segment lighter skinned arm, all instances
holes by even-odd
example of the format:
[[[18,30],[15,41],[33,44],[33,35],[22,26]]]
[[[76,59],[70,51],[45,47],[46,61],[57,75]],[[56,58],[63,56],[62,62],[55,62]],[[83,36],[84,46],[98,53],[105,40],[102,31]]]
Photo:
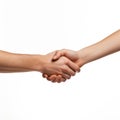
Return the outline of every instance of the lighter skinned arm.
[[[99,42],[95,44],[89,46],[78,51],[77,52],[77,53],[79,57],[78,63],[79,65],[83,64],[82,65],[93,61],[101,58],[110,54],[120,51],[120,30],[119,30],[115,32]]]
[[[110,54],[120,51],[120,30],[117,31],[100,41],[99,42],[89,46],[77,51],[69,50],[65,49],[61,50],[58,50],[53,58],[53,60],[57,60],[58,59],[62,56],[64,56],[68,58],[74,62],[80,67],[84,66],[83,65],[93,61],[101,58]],[[47,79],[53,81],[51,80],[56,79],[57,81],[57,76],[55,75],[53,75],[49,77],[48,76],[44,74],[43,76],[47,78]]]

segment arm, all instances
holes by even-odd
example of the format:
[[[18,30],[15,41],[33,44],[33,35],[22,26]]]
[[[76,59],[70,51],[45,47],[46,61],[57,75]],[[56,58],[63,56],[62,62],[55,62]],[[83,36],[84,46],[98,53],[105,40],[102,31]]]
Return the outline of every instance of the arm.
[[[16,54],[8,52],[2,51],[0,51],[0,72],[24,72],[33,71],[32,64],[33,66],[33,61],[37,59],[36,56],[24,54]]]
[[[23,54],[19,54],[11,53],[3,51],[0,51],[0,72],[23,72],[34,71],[38,71],[42,73],[45,73],[49,75],[56,74],[56,75],[60,75],[63,77],[58,79],[60,79],[63,80],[71,78],[69,77],[76,74],[74,73],[77,71],[79,71],[79,67],[71,61],[68,59],[64,57],[61,58],[57,61],[53,62],[51,61],[53,56],[54,56],[55,52],[50,53],[46,55],[37,55]]]
[[[80,66],[93,61],[108,55],[116,52],[120,50],[120,30],[119,30],[115,32],[99,42],[95,44],[89,46],[78,51],[77,50],[78,57],[79,55],[79,60],[77,61],[79,65]]]
[[[65,56],[78,64],[80,67],[87,63],[88,63],[103,57],[116,52],[120,50],[120,30],[119,30],[115,32],[102,40],[95,44],[89,46],[77,51],[69,50],[64,49],[62,50],[57,51],[54,57],[53,56],[53,60],[56,60],[60,58],[60,56]]]
[[[82,67],[83,65],[98,59],[108,55],[116,52],[120,50],[120,30],[119,30],[115,32],[99,42],[95,44],[91,45],[87,47],[77,51],[69,50],[64,49],[62,50],[57,51],[54,57],[53,56],[53,60],[57,60],[58,59],[62,56],[64,56],[70,59],[78,65],[80,66],[78,67]],[[51,80],[55,78],[56,77],[58,76],[53,75],[55,76],[48,77],[47,75],[43,75],[48,79]]]

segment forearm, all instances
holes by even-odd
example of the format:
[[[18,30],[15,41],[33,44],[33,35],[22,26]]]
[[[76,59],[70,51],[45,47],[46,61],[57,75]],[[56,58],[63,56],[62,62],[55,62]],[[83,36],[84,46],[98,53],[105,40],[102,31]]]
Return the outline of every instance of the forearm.
[[[26,69],[28,70],[20,68],[16,68],[4,67],[0,67],[0,73],[7,73],[20,72],[28,72],[30,70]]]
[[[40,56],[36,55],[32,55],[22,54],[16,54],[3,51],[0,51],[0,72],[21,72],[34,71],[38,71],[37,67],[34,65],[38,63],[38,59],[42,56],[38,55]],[[39,63],[39,67],[41,66]],[[40,67],[39,70],[41,69]]]
[[[82,65],[98,59],[108,55],[116,52],[120,50],[120,30],[117,31],[101,41],[95,44],[82,49],[78,51],[78,55],[80,56],[80,61],[77,63],[80,65]]]

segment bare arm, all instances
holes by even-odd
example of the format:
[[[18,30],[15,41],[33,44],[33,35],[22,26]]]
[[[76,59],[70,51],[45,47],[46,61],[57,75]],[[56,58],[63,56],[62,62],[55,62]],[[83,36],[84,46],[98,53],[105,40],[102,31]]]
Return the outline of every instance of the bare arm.
[[[64,50],[58,50],[53,58],[53,60],[56,60],[60,58],[60,56],[65,56],[78,64],[80,65],[78,66],[81,66],[85,64],[93,61],[108,55],[116,52],[120,50],[120,30],[119,30],[115,32],[110,35],[97,43],[94,44],[84,48],[77,51],[62,49]]]
[[[38,55],[22,54],[18,54],[2,51],[0,51],[0,72],[23,72],[34,71],[38,71],[42,73],[45,73],[49,75],[55,74],[57,75],[61,75],[62,77],[63,78],[58,78],[62,81],[66,80],[64,79],[68,79],[73,75],[75,75],[75,72],[78,71],[79,71],[79,69],[78,65],[77,65],[68,59],[64,57],[61,57],[58,61],[52,62],[52,59],[55,53],[55,52],[50,53],[45,55]]]
[[[78,64],[80,64],[82,63],[80,62],[84,62],[81,64],[83,64],[85,64],[93,61],[108,55],[114,53],[118,51],[120,51],[120,30],[119,30],[115,32],[99,42],[95,44],[89,46],[78,51],[77,52],[77,53],[79,57]]]
[[[37,57],[32,55],[22,54],[17,54],[4,51],[0,51],[0,72],[26,72],[36,70],[31,67],[34,65],[33,61],[37,59]]]
[[[89,46],[77,51],[62,49],[64,50],[58,50],[53,58],[53,60],[57,60],[58,59],[62,56],[64,56],[68,58],[74,62],[81,67],[85,64],[93,61],[108,55],[114,53],[118,51],[120,51],[120,30],[117,31],[105,38],[99,42],[95,44]],[[54,76],[49,77],[46,75],[44,75],[46,78],[50,80],[55,79],[55,76],[57,81],[57,76],[53,75]]]

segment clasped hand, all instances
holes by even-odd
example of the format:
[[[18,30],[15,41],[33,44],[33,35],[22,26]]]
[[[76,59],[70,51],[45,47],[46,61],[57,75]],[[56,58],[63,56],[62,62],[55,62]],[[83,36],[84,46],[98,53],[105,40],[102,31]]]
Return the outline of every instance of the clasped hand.
[[[77,73],[75,72],[79,72],[80,70],[80,65],[79,67],[78,62],[79,58],[78,55],[76,51],[63,49],[64,50],[60,50],[47,54],[46,57],[51,61],[48,61],[52,63],[48,65],[47,63],[46,66],[48,67],[43,67],[48,69],[46,69],[41,73],[43,73],[43,77],[52,82],[58,82],[58,83],[66,81],[66,80],[71,78],[71,76],[73,76]]]

